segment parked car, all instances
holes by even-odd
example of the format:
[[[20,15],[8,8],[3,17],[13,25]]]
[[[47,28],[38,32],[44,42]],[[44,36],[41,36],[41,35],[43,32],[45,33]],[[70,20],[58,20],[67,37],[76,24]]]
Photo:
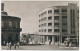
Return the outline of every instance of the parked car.
[[[72,43],[71,47],[72,46],[74,47],[77,46],[77,40],[73,40]]]
[[[67,38],[69,39],[65,39],[64,43],[66,47],[67,46],[68,48],[68,46],[72,46],[73,47],[77,46],[77,38]]]

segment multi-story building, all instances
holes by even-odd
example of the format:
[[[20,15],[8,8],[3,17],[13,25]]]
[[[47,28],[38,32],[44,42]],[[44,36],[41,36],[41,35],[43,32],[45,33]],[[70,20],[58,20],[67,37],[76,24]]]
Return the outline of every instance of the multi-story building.
[[[62,43],[64,42],[65,38],[77,38],[77,37],[79,33],[78,34],[79,22],[79,6],[78,8],[77,4],[73,3],[69,3],[68,5],[64,6],[55,6],[49,7],[45,9],[41,12],[39,14],[39,36],[43,38],[41,40],[45,42],[49,40],[51,40],[54,44],[54,42],[58,42],[58,41]]]
[[[4,3],[2,3],[1,17],[1,29],[2,27],[1,31],[2,29],[1,34],[1,41],[2,45],[7,45],[5,44],[11,42],[13,44],[19,42],[20,38],[20,33],[22,29],[20,27],[20,23],[21,19],[17,17],[13,16],[9,16],[7,13],[7,12],[4,11]]]

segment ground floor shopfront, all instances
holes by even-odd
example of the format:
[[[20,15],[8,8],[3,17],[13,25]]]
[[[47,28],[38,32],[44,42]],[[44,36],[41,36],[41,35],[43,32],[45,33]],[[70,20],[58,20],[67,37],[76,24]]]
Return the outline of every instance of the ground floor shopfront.
[[[70,36],[68,35],[64,36],[66,35],[39,35],[39,42],[45,44],[49,44],[49,40],[50,42],[51,40],[52,44],[60,42],[58,43],[64,43],[65,39],[73,38],[71,39],[77,38],[77,36],[71,35]]]
[[[33,34],[27,34],[29,35],[24,35],[26,36],[22,38],[22,42],[26,44],[49,44],[50,40],[51,42],[51,44],[60,43],[64,43],[65,39],[73,38],[71,39],[74,39],[78,37],[74,35],[45,35]],[[28,36],[29,36],[29,37],[28,38]]]

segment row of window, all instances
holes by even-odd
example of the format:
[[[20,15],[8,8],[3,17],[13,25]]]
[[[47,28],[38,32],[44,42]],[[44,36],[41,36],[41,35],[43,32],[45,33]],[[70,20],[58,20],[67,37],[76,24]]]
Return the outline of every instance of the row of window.
[[[39,22],[42,22],[47,20],[47,17],[45,17],[41,19],[40,18]],[[48,20],[52,20],[52,16],[50,16],[49,15]]]
[[[46,10],[45,12],[44,12],[38,16],[40,17],[46,14],[47,12]],[[54,12],[55,14],[56,12],[59,13],[59,9],[55,9]],[[67,12],[67,9],[62,9],[61,12]],[[48,10],[48,15],[49,14],[52,14],[52,10]]]
[[[39,25],[39,27],[43,27],[47,25],[47,23],[46,23]],[[52,23],[48,23],[48,26],[52,26]]]
[[[67,12],[67,9],[62,9],[61,12]],[[55,12],[59,12],[59,9],[55,9],[54,12],[55,14]]]
[[[44,24],[39,25],[39,27],[43,27],[47,25],[47,23],[42,23]],[[54,23],[54,26],[59,26],[59,23]],[[62,26],[67,26],[67,23],[62,23]],[[48,26],[52,26],[52,23],[48,23]]]
[[[41,14],[38,16],[40,17],[46,14],[46,11]]]
[[[40,18],[39,22],[46,21],[47,19],[47,17],[45,17],[41,19]],[[63,21],[67,20],[67,16],[62,16],[62,21]],[[54,16],[54,20],[59,20],[59,16]],[[48,20],[52,20],[52,16],[50,16],[49,15]]]
[[[10,21],[9,20],[8,25],[9,27],[13,27],[13,23],[14,22]],[[7,24],[5,25],[5,24],[2,20],[1,25],[2,27],[6,26]],[[15,23],[15,27],[17,28],[18,27],[18,23],[16,21]]]
[[[48,23],[44,23],[44,24],[39,25],[39,27],[47,26],[45,25]]]
[[[41,19],[38,21],[41,22],[46,21],[47,17],[45,17]]]
[[[43,30],[39,30],[39,32],[47,32],[47,29],[41,29]],[[54,32],[59,32],[61,30],[57,29],[54,29]],[[67,32],[67,29],[62,29],[62,32]],[[52,32],[52,29],[48,29],[48,32]]]
[[[41,29],[43,30],[39,30],[39,32],[47,32],[47,30],[45,29]],[[52,32],[52,29],[48,29],[48,32]]]

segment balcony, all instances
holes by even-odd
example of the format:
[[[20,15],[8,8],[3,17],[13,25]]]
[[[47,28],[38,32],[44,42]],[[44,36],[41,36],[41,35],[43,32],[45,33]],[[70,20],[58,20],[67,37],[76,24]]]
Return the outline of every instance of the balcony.
[[[9,31],[7,32],[12,31],[21,32],[22,30],[22,28],[2,28],[2,31]]]

